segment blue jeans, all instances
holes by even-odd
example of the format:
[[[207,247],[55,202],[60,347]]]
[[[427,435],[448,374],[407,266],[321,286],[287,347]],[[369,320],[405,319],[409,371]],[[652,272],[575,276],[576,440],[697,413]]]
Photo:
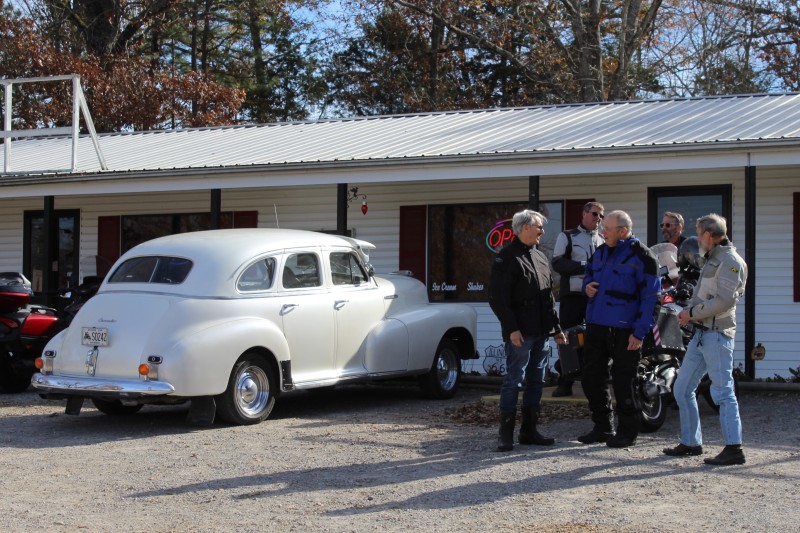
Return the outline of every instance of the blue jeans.
[[[525,386],[522,404],[524,408],[534,407],[538,409],[542,395],[548,351],[544,349],[547,336],[534,337],[530,336],[523,339],[522,347],[516,347],[509,341],[505,342],[506,366],[507,372],[502,383],[500,393],[500,410],[504,412],[516,412],[519,390],[524,382]]]
[[[712,398],[720,407],[719,415],[724,445],[739,445],[742,441],[742,431],[737,399],[734,390],[734,381],[732,376],[734,339],[715,331],[696,331],[689,345],[674,386],[674,396],[680,410],[680,425],[681,433],[680,442],[688,446],[702,446],[702,435],[696,393],[696,388],[707,371],[712,382],[710,390]]]

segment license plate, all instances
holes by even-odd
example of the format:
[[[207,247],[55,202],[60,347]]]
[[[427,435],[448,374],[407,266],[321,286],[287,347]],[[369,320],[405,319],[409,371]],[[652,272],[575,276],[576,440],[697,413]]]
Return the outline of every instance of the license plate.
[[[82,344],[89,346],[109,346],[108,328],[84,327],[82,329]]]

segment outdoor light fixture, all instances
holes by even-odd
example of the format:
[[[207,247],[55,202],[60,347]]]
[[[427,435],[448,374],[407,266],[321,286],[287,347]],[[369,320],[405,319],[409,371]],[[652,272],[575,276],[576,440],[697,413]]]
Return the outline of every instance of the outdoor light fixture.
[[[358,193],[358,187],[354,187],[349,189],[349,195],[347,198],[347,203],[348,209],[351,202],[360,198],[362,200],[361,209],[362,214],[366,215],[368,211],[367,196],[362,194],[360,196]]]

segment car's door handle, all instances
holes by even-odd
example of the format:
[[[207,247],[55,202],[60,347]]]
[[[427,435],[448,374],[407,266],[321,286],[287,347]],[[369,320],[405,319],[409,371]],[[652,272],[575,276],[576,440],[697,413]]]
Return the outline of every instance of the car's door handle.
[[[284,313],[288,312],[294,308],[299,306],[299,304],[283,304],[281,310],[281,314],[286,314]]]
[[[343,308],[349,301],[350,300],[336,300],[334,304],[334,308],[338,310],[339,309]]]
[[[392,294],[394,295],[390,295],[384,296],[384,299],[396,299],[400,296],[396,294]]]

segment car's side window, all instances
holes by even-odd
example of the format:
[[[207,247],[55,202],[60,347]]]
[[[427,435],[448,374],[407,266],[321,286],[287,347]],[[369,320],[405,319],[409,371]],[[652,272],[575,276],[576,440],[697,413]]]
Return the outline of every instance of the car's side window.
[[[282,282],[284,288],[304,288],[321,286],[322,282],[320,275],[319,260],[316,254],[312,253],[300,253],[290,255],[287,259],[283,269]]]
[[[272,287],[275,270],[275,259],[271,257],[262,259],[255,262],[247,268],[241,275],[237,283],[237,290],[244,292],[249,292],[266,290]]]
[[[334,285],[357,285],[366,281],[367,276],[355,255],[348,252],[336,252],[330,254],[331,272],[332,281]]]

